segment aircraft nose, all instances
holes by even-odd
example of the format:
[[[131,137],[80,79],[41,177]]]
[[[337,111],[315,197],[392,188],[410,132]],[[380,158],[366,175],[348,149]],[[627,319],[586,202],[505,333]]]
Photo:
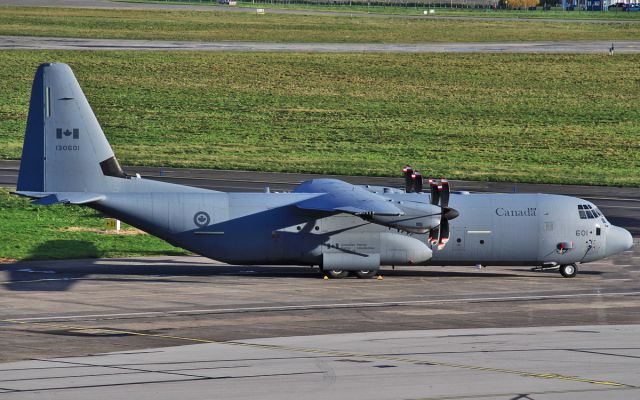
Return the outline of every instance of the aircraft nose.
[[[606,247],[606,252],[608,256],[610,256],[630,249],[633,245],[633,239],[629,231],[620,227],[612,226],[607,236]]]

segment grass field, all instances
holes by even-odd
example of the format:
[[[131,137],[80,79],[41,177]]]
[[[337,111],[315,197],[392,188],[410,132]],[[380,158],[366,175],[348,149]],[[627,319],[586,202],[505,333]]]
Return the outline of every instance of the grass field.
[[[576,10],[572,11],[563,11],[560,6],[548,11],[536,10],[475,9],[460,5],[449,7],[435,7],[426,2],[421,6],[407,6],[403,3],[396,2],[395,6],[393,1],[381,2],[368,5],[366,1],[355,1],[350,5],[345,2],[343,4],[337,3],[333,5],[325,4],[304,4],[263,1],[238,1],[236,7],[252,8],[283,9],[318,11],[334,11],[347,13],[354,12],[360,12],[384,14],[413,15],[423,15],[424,10],[435,9],[434,16],[474,17],[510,18],[564,19],[587,20],[600,20],[605,19],[629,20],[640,19],[640,13],[634,12],[613,11],[609,12],[596,12]],[[132,3],[177,4],[207,5],[220,6],[216,0],[127,0],[120,0],[121,2]]]
[[[4,84],[0,105],[0,159],[20,158],[32,76],[39,62],[57,60],[71,64],[122,164],[375,175],[394,175],[406,161],[424,170],[426,174],[452,178],[502,181],[628,185],[640,185],[640,91],[640,79],[630,74],[640,63],[639,55],[419,54],[343,54],[140,52],[80,52],[0,51],[0,79]]]
[[[332,16],[267,14],[259,15],[248,13],[139,10],[104,10],[57,8],[0,7],[0,35],[14,35],[101,38],[218,41],[231,40],[244,41],[297,42],[364,42],[387,43],[517,41],[556,40],[636,40],[640,37],[640,23],[569,23],[540,21],[440,20]]]
[[[184,250],[173,247],[161,240],[146,234],[132,234],[131,229],[125,226],[125,234],[108,234],[104,232],[105,226],[105,219],[93,210],[76,206],[59,205],[46,207],[31,205],[28,199],[10,196],[6,189],[0,189],[0,215],[2,215],[3,225],[0,231],[0,262],[29,259],[55,259],[142,256],[174,254],[188,254]]]

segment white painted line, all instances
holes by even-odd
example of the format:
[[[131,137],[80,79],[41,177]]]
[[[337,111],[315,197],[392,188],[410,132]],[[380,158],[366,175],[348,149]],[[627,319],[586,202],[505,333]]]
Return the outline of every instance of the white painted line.
[[[407,306],[461,302],[479,302],[512,301],[542,300],[576,298],[601,297],[613,297],[636,296],[640,295],[640,291],[631,291],[629,292],[605,293],[592,293],[549,295],[515,296],[493,297],[471,297],[452,299],[419,300],[407,301],[372,302],[336,303],[303,305],[281,306],[249,307],[206,309],[144,312],[109,314],[99,314],[64,316],[24,318],[10,318],[11,321],[32,321],[77,319],[90,318],[128,317],[145,316],[163,316],[187,314],[208,314],[242,312],[292,311],[299,310],[340,308],[375,307]]]
[[[130,313],[108,314],[99,314],[81,315],[71,316],[49,317],[27,318],[18,319],[14,318],[8,319],[5,321],[14,321],[18,322],[23,321],[25,322],[30,321],[55,320],[61,320],[70,319],[68,320],[87,318],[97,318],[120,317],[145,316],[161,316],[168,313],[162,312],[140,312],[136,313]]]

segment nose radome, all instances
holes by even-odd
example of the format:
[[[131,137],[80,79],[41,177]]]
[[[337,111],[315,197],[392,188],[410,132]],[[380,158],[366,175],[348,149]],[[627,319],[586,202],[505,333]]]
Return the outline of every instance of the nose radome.
[[[607,236],[606,248],[606,252],[608,256],[610,256],[630,249],[633,245],[633,239],[629,231],[620,227],[612,226]]]

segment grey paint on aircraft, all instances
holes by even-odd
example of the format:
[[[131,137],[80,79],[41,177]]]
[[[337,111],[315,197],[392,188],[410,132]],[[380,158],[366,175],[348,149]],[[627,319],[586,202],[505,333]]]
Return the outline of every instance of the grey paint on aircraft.
[[[293,193],[225,193],[126,176],[121,171],[114,154],[70,68],[66,64],[54,63],[40,66],[35,77],[17,193],[34,198],[41,204],[65,203],[84,204],[153,234],[175,245],[214,259],[231,263],[315,265],[332,270],[376,270],[382,265],[539,265],[548,264],[564,265],[594,261],[626,250],[633,245],[630,233],[608,223],[604,216],[595,217],[597,208],[588,201],[573,197],[539,194],[451,194],[448,204],[432,204],[430,193],[410,193],[392,188],[353,185],[336,179],[316,179],[302,183]],[[429,242],[430,231],[447,223],[451,227],[447,245]],[[592,218],[581,218],[580,209],[590,206]],[[449,222],[444,215],[454,215]]]

